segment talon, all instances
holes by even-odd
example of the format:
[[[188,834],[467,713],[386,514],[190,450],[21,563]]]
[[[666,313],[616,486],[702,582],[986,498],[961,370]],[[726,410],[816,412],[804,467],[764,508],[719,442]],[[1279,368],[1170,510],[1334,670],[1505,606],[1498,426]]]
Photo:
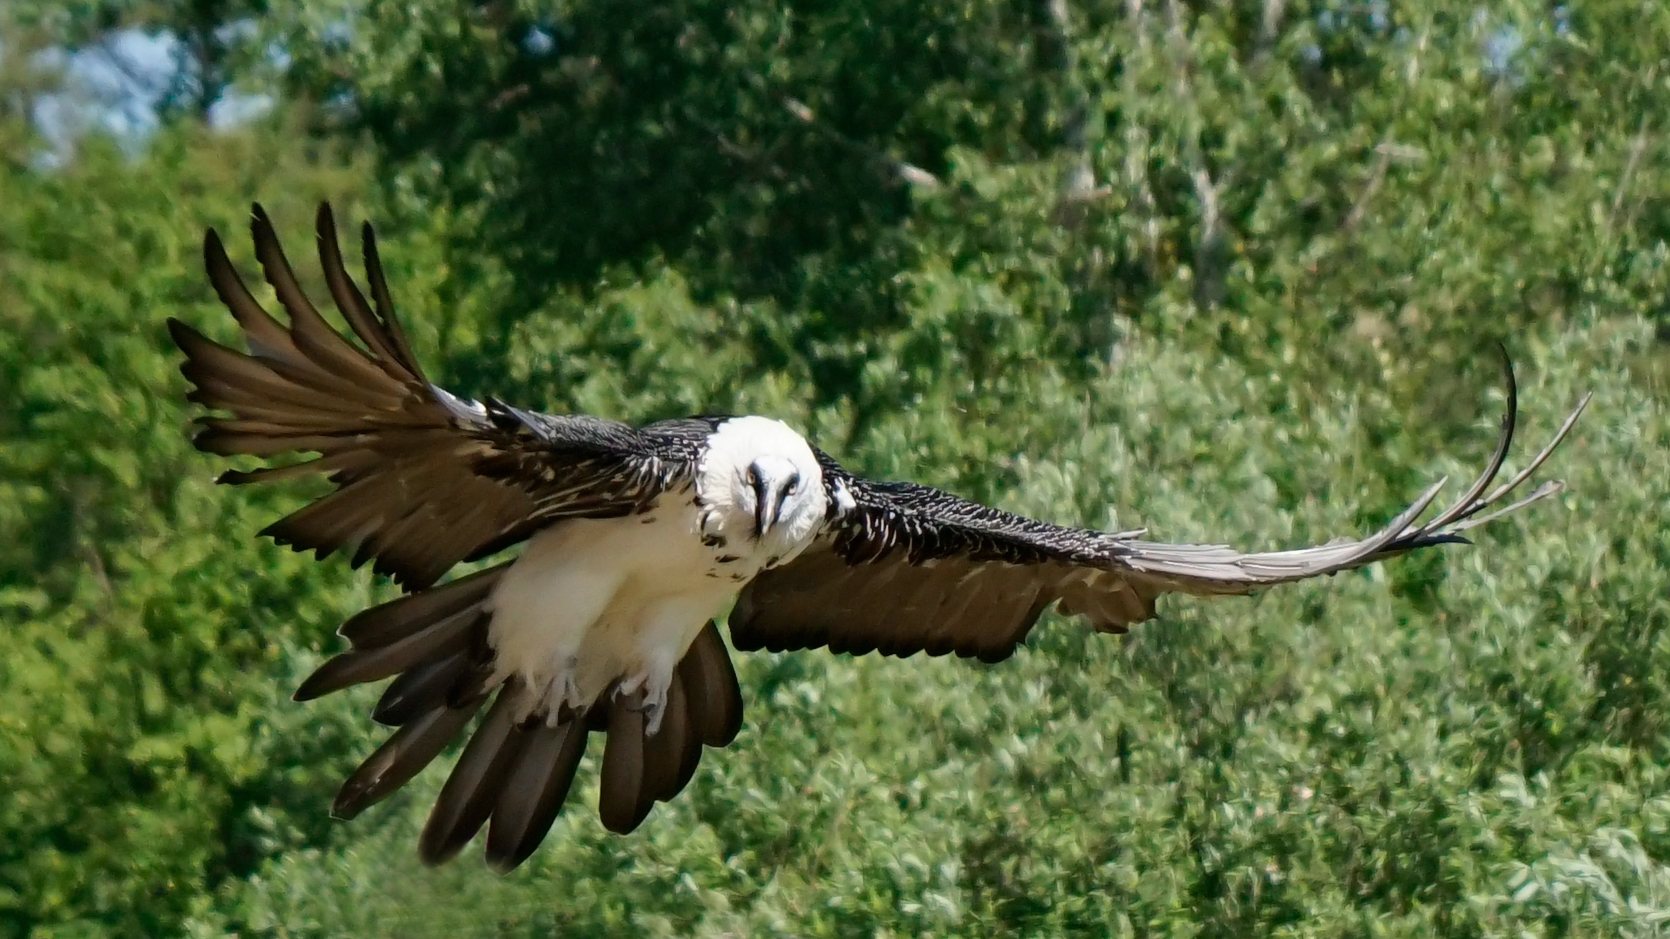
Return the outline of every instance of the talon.
[[[645,697],[644,708],[647,716],[646,731],[646,736],[653,736],[658,732],[665,714],[668,696],[665,686],[651,692]]]
[[[627,706],[646,715],[646,735],[653,736],[660,728],[668,700],[671,675],[662,676],[651,670],[646,670],[618,681],[612,696],[617,701],[641,692],[642,699]]]
[[[578,712],[583,713],[586,702],[582,701],[576,675],[577,656],[568,656],[560,669],[548,679],[542,694],[537,697],[536,706],[546,714],[546,720],[561,723],[565,714]]]

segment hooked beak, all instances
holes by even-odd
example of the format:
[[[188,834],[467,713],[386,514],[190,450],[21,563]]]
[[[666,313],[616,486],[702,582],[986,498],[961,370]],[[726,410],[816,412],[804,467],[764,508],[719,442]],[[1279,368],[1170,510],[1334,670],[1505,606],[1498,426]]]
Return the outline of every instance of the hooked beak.
[[[755,499],[754,514],[756,539],[762,537],[780,522],[783,506],[787,498],[795,492],[801,480],[798,472],[780,473],[765,472],[757,463],[749,471],[747,481],[754,491]]]
[[[773,482],[771,477],[756,473],[750,479],[755,495],[755,537],[762,537],[777,523],[784,495],[781,485]]]

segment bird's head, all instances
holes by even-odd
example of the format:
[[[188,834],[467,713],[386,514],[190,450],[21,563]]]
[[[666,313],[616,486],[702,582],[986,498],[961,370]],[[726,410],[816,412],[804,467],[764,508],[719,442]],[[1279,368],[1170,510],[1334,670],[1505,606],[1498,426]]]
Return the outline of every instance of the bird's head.
[[[811,540],[824,519],[827,503],[821,468],[806,440],[783,423],[766,418],[746,417],[724,421],[709,441],[698,484],[704,502],[719,514],[718,522],[725,535],[742,537],[785,561]]]

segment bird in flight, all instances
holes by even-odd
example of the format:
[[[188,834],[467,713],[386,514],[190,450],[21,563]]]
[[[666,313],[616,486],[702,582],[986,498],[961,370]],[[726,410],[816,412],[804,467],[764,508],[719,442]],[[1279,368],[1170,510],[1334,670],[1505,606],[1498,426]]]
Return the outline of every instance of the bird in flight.
[[[1011,655],[1047,608],[1115,634],[1153,616],[1160,594],[1226,595],[1348,570],[1423,547],[1465,541],[1461,533],[1559,490],[1551,481],[1504,505],[1568,433],[1590,399],[1585,397],[1524,470],[1492,489],[1513,438],[1518,403],[1510,363],[1502,436],[1485,470],[1455,503],[1420,523],[1444,483],[1441,479],[1375,534],[1301,549],[1260,553],[1145,540],[1143,531],[1109,532],[1048,525],[917,484],[856,477],[784,423],[760,416],[678,418],[635,427],[605,418],[526,411],[491,397],[484,403],[455,396],[428,381],[396,316],[369,223],[362,232],[368,298],[346,269],[328,204],[317,215],[316,237],[324,281],[356,343],[330,324],[302,291],[267,216],[257,204],[251,221],[256,258],[288,321],[274,319],[247,289],[212,228],[203,242],[208,278],[242,331],[247,353],[224,346],[171,317],[192,400],[220,413],[199,417],[195,447],[212,455],[310,458],[222,474],[220,482],[247,484],[324,474],[335,490],[269,525],[262,534],[321,558],[337,552],[396,580],[404,595],[353,616],[338,629],[350,648],[325,662],[294,693],[297,701],[391,678],[371,716],[394,731],[341,786],[332,813],[350,818],[411,780],[483,712],[440,792],[418,842],[425,863],[446,862],[486,828],[485,857],[501,871],[520,865],[545,837],[566,798],[591,733],[604,733],[598,812],[608,830],[628,833],[690,781],[704,747],[725,747],[742,726],[742,695],[715,617],[734,600],[727,628],[737,650],[827,648],[836,653],[955,654],[994,663]],[[442,583],[453,567],[526,543],[518,556]]]

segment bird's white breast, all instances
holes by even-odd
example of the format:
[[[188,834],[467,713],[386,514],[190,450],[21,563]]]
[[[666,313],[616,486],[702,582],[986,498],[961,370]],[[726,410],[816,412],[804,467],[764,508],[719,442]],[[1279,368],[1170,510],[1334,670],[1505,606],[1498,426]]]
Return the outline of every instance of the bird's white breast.
[[[565,700],[573,707],[588,706],[617,680],[669,674],[702,627],[763,567],[768,554],[744,539],[716,540],[702,529],[706,514],[689,487],[665,494],[656,508],[644,514],[612,519],[579,519],[562,522],[537,534],[500,581],[489,604],[492,616],[489,632],[501,678],[515,675],[544,696],[530,703],[530,710],[541,710]]]

